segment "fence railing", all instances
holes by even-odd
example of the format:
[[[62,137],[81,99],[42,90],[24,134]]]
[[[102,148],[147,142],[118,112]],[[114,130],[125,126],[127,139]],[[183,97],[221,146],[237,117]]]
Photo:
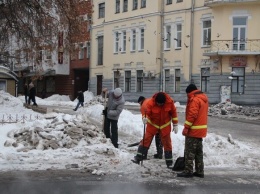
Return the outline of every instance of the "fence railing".
[[[6,124],[17,123],[22,122],[20,123],[30,122],[34,121],[39,120],[42,118],[40,115],[25,114],[21,115],[17,114],[14,115],[8,114],[6,115],[0,115],[0,124],[2,125]]]

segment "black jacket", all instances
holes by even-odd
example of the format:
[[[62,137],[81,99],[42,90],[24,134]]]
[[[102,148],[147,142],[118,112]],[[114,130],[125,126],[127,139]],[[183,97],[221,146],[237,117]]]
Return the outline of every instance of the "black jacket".
[[[78,95],[77,100],[78,98],[79,102],[84,102],[84,96],[82,92],[81,91]]]

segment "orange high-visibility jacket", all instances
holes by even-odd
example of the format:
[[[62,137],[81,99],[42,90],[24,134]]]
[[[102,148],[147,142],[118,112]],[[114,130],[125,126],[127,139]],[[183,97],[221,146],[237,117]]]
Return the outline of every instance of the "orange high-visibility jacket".
[[[156,134],[160,129],[162,137],[170,133],[171,131],[171,123],[176,124],[178,123],[177,112],[175,105],[173,100],[168,94],[164,93],[166,97],[166,101],[164,105],[162,106],[156,105],[158,104],[154,101],[158,93],[155,93],[152,98],[148,100],[147,101],[145,113],[148,120],[147,123],[147,130],[149,129],[151,133]]]
[[[195,90],[189,93],[188,94],[188,99],[186,107],[186,120],[184,126],[184,127],[188,129],[188,133],[187,136],[192,137],[201,138],[206,137],[207,133],[208,105],[208,99],[206,95],[202,92],[199,90]]]

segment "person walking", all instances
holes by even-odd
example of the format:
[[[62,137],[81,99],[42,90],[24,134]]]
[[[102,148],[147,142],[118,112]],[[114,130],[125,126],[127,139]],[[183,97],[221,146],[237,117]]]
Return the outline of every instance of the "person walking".
[[[197,88],[194,84],[190,84],[186,89],[187,96],[188,98],[186,108],[184,128],[182,133],[185,137],[185,149],[184,153],[185,159],[185,167],[183,172],[177,174],[177,177],[185,177],[187,178],[195,176],[197,177],[204,178],[204,170],[203,153],[203,149],[202,138],[206,137],[207,133],[207,126],[208,104],[208,97],[204,93],[197,89]],[[193,162],[195,159],[195,171],[193,174]]]
[[[106,136],[106,138],[110,138],[112,143],[116,149],[117,147],[118,149],[118,120],[121,113],[124,107],[125,101],[124,97],[120,88],[117,88],[113,90],[109,91],[107,90],[109,89],[105,88],[102,91],[102,93],[103,97],[106,93],[108,100],[106,106],[106,107],[103,111],[103,116],[104,114],[106,118],[105,121],[104,132]],[[111,126],[111,130],[110,128]]]
[[[77,95],[78,102],[75,108],[75,109],[72,110],[77,111],[77,110],[81,104],[82,107],[84,107],[84,96],[82,91],[78,91],[78,97]]]
[[[24,84],[24,90],[25,102],[27,105],[28,101],[28,85],[26,84]]]
[[[172,153],[171,130],[171,123],[173,123],[173,129],[177,134],[178,130],[178,121],[176,108],[174,104],[174,100],[167,94],[163,92],[159,92],[154,94],[152,98],[148,101],[146,108],[145,115],[143,118],[143,123],[147,125],[143,140],[140,143],[136,155],[132,161],[138,164],[143,160],[143,156],[147,155],[148,150],[151,142],[154,136],[159,132],[163,146],[166,164],[168,168],[173,165]]]
[[[160,134],[157,132],[155,136],[155,141],[156,149],[157,153],[155,155],[154,153],[154,158],[162,159],[163,157],[163,146],[161,141]],[[148,102],[151,98],[145,98],[144,96],[140,96],[138,100],[138,102],[140,105],[140,111],[142,115],[142,118],[145,117],[145,113],[147,104]],[[144,159],[148,158],[146,157],[148,156],[144,156]]]
[[[38,106],[36,102],[36,97],[35,99],[36,93],[36,89],[33,83],[31,82],[29,85],[29,98],[28,102],[29,106],[32,100],[33,103],[33,106]]]

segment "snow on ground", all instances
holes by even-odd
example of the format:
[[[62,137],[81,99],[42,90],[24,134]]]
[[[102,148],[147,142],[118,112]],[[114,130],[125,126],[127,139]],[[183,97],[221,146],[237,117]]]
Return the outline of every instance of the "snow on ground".
[[[103,108],[101,96],[95,96],[90,92],[84,92],[85,102],[85,107],[79,109],[75,114],[54,113],[42,114],[23,107],[24,95],[16,98],[0,90],[0,119],[10,116],[19,118],[26,115],[25,122],[21,122],[1,125],[0,136],[0,171],[21,170],[35,170],[75,168],[88,171],[96,175],[102,175],[114,173],[118,173],[140,177],[140,175],[155,178],[161,177],[168,173],[172,177],[172,171],[166,168],[165,161],[161,160],[152,159],[144,161],[144,166],[134,164],[130,161],[136,153],[137,147],[127,147],[128,144],[137,142],[141,140],[143,133],[143,126],[140,114],[133,114],[127,110],[123,110],[118,123],[119,129],[119,149],[114,148],[109,139],[106,139],[101,129],[103,116],[101,114]],[[210,132],[204,141],[204,155],[205,171],[209,168],[225,167],[230,169],[245,168],[260,170],[259,154],[259,150],[244,142],[240,142],[229,137],[225,137],[219,136]],[[44,105],[62,107],[66,107],[71,110],[76,106],[77,100],[71,101],[68,96],[54,95],[46,99],[36,98],[37,102],[39,106]],[[171,133],[173,145],[173,157],[176,158],[183,155],[184,145],[184,138],[182,134],[183,125],[180,122],[178,134]],[[155,151],[155,145],[153,141],[147,157],[151,159]],[[128,102],[125,104],[137,106],[138,103]],[[177,108],[186,109],[177,102],[176,102]],[[32,121],[27,121],[29,117],[37,118]]]

